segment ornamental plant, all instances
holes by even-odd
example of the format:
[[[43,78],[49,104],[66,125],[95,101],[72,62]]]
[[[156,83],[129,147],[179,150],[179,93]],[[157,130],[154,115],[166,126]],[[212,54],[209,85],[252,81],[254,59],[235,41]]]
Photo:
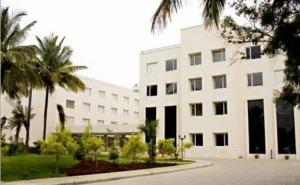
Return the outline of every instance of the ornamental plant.
[[[127,142],[126,141],[123,150],[123,155],[126,157],[132,157],[134,164],[136,161],[137,156],[144,154],[148,149],[147,144],[143,142],[141,138],[141,134],[136,134],[138,135],[131,135]]]
[[[175,140],[172,138],[168,138],[170,139],[160,139],[158,142],[158,151],[162,156],[163,158],[165,154],[166,154],[170,156],[172,156],[176,151],[176,147],[174,145]]]

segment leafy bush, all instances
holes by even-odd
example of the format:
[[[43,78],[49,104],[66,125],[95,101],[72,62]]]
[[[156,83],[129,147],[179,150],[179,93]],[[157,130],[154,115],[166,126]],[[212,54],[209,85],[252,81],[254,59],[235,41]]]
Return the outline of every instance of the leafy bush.
[[[183,160],[184,156],[186,150],[191,148],[193,145],[193,143],[189,142],[185,143],[182,143],[179,148],[179,150],[182,154],[182,158]]]
[[[33,147],[29,147],[28,150],[29,154],[30,153],[40,154],[41,150],[42,141],[39,140],[32,143],[35,145]]]
[[[108,155],[109,159],[110,160],[115,164],[117,163],[120,157],[120,153],[118,149],[118,148],[115,147],[113,148],[109,151],[109,157]]]
[[[174,145],[175,140],[172,138],[168,138],[170,139],[160,139],[158,142],[158,149],[159,153],[163,156],[166,154],[170,156],[172,156],[176,151],[176,147]]]
[[[147,144],[142,141],[141,136],[140,134],[136,135],[131,135],[128,141],[126,142],[125,143],[123,150],[123,155],[126,157],[132,157],[133,161],[136,162],[136,158],[137,156],[145,153],[148,149]]]
[[[24,144],[22,143],[9,143],[11,144],[6,144],[6,145],[1,147],[1,153],[4,155],[10,156],[17,155],[21,154],[26,153],[26,148]]]

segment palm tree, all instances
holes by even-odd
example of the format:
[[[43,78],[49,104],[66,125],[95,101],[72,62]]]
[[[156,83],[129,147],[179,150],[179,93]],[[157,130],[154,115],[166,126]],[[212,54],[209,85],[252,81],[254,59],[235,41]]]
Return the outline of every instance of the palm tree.
[[[173,13],[177,13],[177,12],[181,7],[182,9],[182,0],[162,0],[159,6],[153,16],[152,19],[151,31],[154,32],[157,30],[164,29],[167,24],[167,20],[171,21],[171,17]],[[218,28],[219,18],[220,20],[220,15],[224,8],[226,0],[202,0],[203,7],[202,18],[203,16],[205,26],[208,27],[212,26],[214,23]]]
[[[36,22],[35,20],[22,28],[19,23],[22,18],[27,15],[25,12],[18,12],[14,15],[10,16],[8,7],[1,9],[1,52],[0,50],[1,58],[1,93],[7,93],[11,98],[15,98],[21,95],[27,95],[28,91],[29,81],[35,79],[35,73],[31,69],[28,61],[32,60],[35,56],[35,50],[33,45],[20,45],[23,40],[25,39],[27,34],[30,29]]]
[[[157,130],[159,123],[159,121],[158,120],[154,120],[152,121],[146,121],[146,123],[144,124],[139,125],[138,129],[145,134],[145,136],[149,138],[148,148],[148,153],[150,160],[149,159],[150,165],[153,165],[155,163],[156,151],[156,140]]]
[[[25,111],[22,105],[21,106],[21,102],[22,101],[18,100],[15,109],[13,109],[12,114],[13,115],[11,119],[9,119],[9,124],[8,126],[11,130],[16,129],[15,140],[16,144],[19,140],[19,134],[21,130],[22,126],[24,126],[26,130],[26,142],[30,141],[29,140],[29,134],[28,123],[28,119],[31,119],[36,115],[31,113],[29,114],[27,114],[27,112],[31,112],[33,111],[28,111],[28,109],[25,109]],[[29,118],[26,117],[29,115]]]
[[[37,69],[40,77],[46,90],[44,116],[43,141],[46,137],[47,119],[47,114],[49,94],[52,94],[55,90],[56,85],[57,85],[63,88],[68,89],[74,92],[77,92],[85,89],[85,85],[78,77],[74,75],[75,72],[82,69],[86,69],[86,66],[74,66],[71,61],[70,58],[73,52],[71,48],[67,46],[63,46],[64,38],[62,38],[58,43],[58,36],[51,35],[43,38],[43,41],[38,37],[36,37],[38,44],[36,47],[37,56],[38,60],[37,65]]]

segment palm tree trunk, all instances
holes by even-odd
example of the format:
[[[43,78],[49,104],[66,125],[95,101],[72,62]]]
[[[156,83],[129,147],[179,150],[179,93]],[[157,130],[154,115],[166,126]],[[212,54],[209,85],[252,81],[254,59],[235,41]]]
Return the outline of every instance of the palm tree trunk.
[[[47,139],[46,138],[47,121],[47,115],[48,105],[49,91],[49,86],[47,86],[46,89],[45,105],[44,112],[44,121],[43,136],[43,140]]]
[[[27,148],[29,145],[29,138],[30,126],[30,122],[31,118],[30,120],[31,111],[32,95],[32,86],[30,86],[29,92],[28,105],[27,120],[26,126],[27,125],[25,128],[26,128],[26,140],[25,144]]]
[[[19,136],[21,128],[21,127],[19,124],[16,128],[15,142],[18,143],[19,141]]]

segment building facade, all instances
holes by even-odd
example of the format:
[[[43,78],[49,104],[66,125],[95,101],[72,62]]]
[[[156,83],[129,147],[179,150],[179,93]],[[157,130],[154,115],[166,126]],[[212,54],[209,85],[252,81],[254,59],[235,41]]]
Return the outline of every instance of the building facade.
[[[112,136],[117,134],[125,136],[137,132],[137,127],[140,122],[139,117],[139,95],[137,89],[129,89],[85,77],[80,77],[86,86],[85,91],[76,93],[68,91],[57,86],[55,93],[49,96],[49,100],[47,122],[47,135],[51,134],[59,123],[59,118],[56,106],[59,104],[63,106],[66,117],[66,127],[70,128],[74,135],[81,134],[89,122],[92,126],[92,133],[98,135]],[[45,91],[35,90],[32,97],[32,104],[33,112],[35,115],[31,122],[30,137],[30,143],[42,139],[43,127],[43,116],[45,97]],[[9,99],[6,95],[1,95],[1,116],[5,116],[9,119],[11,116],[11,112],[16,104],[16,100]],[[21,98],[22,105],[26,107],[28,103],[28,98]],[[13,135],[14,131],[7,129],[3,132],[8,136]],[[20,136],[25,141],[25,129],[22,128]]]
[[[282,103],[277,105],[273,102],[275,92],[282,87],[284,76],[284,55],[279,55],[271,58],[260,53],[264,45],[238,45],[228,44],[221,36],[219,30],[207,30],[202,26],[195,26],[181,30],[181,44],[143,51],[140,55],[140,95],[141,107],[140,111],[141,119],[146,120],[158,119],[160,123],[157,139],[166,138],[175,138],[177,146],[182,140],[186,142],[190,141],[195,145],[185,154],[189,157],[251,158],[257,153],[262,158],[282,158],[286,153],[290,153],[290,157],[300,159],[300,111],[287,104]]]

